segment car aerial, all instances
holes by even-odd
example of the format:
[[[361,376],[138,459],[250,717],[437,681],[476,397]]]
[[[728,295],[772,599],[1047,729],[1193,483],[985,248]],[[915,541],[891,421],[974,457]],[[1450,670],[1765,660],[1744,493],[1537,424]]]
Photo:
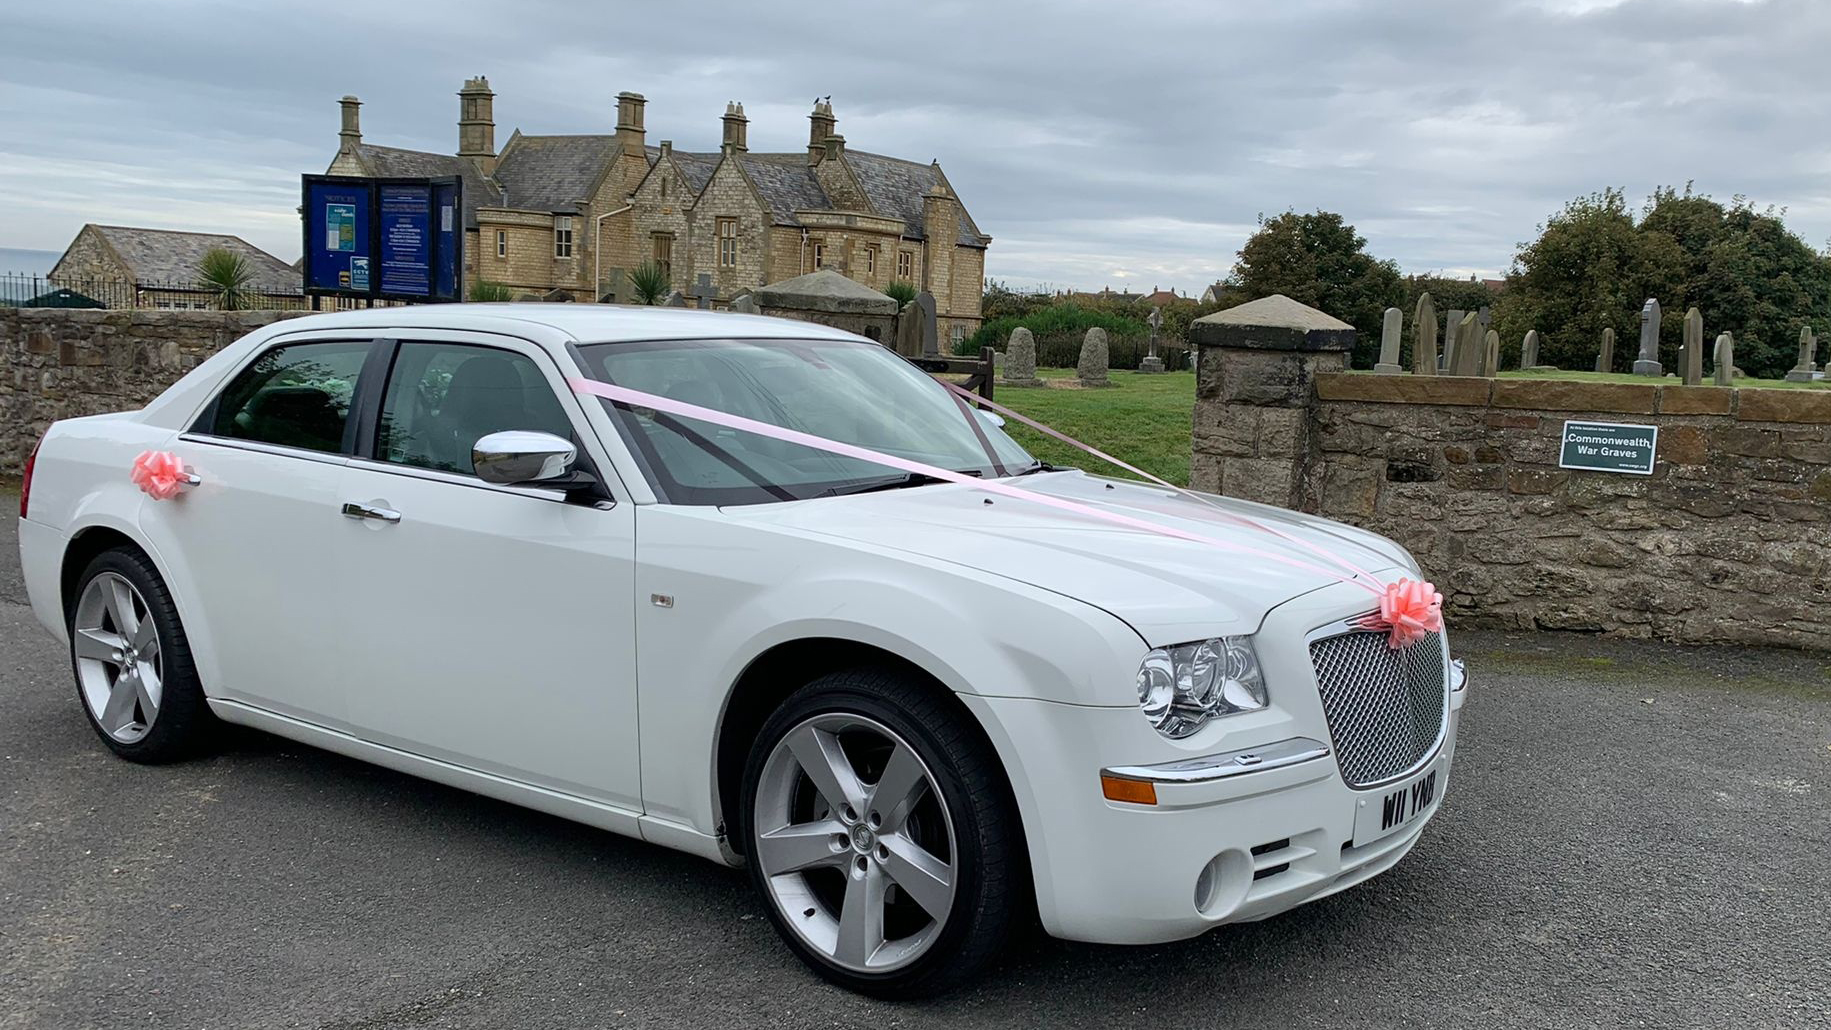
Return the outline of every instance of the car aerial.
[[[256,330],[202,362],[141,410],[57,421],[28,461],[18,535],[34,615],[68,647],[81,705],[106,747],[130,761],[165,762],[205,750],[218,722],[236,723],[745,869],[786,946],[833,982],[886,997],[935,993],[978,971],[1027,920],[1062,938],[1105,943],[1161,943],[1281,912],[1376,876],[1410,851],[1444,797],[1466,683],[1440,628],[1401,648],[1375,623],[1369,591],[1322,557],[1388,584],[1419,575],[1411,556],[1386,538],[1312,516],[1043,464],[921,368],[876,343],[824,325],[736,314],[591,305],[424,305],[296,317]],[[739,427],[743,418],[972,478],[954,482]],[[143,489],[136,466],[146,454],[175,456],[167,490]],[[636,391],[653,404],[591,396],[592,383]],[[731,424],[663,410],[673,404],[730,414]]]

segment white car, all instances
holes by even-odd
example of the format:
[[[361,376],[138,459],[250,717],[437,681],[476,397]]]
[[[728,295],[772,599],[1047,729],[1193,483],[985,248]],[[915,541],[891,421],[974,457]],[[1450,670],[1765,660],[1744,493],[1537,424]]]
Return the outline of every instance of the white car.
[[[569,305],[453,305],[382,309],[281,320],[222,349],[141,410],[56,422],[38,445],[21,501],[20,555],[35,616],[69,648],[79,696],[102,741],[120,757],[154,763],[197,752],[219,721],[236,723],[747,869],[784,941],[834,982],[889,997],[934,993],[986,964],[1021,919],[1069,940],[1158,943],[1272,915],[1374,877],[1408,853],[1444,797],[1465,684],[1440,632],[1400,650],[1367,623],[1373,595],[1313,566],[1323,551],[1391,582],[1418,572],[1403,548],[1372,534],[1309,516],[1045,466],[913,365],[873,342],[816,324],[707,312]],[[806,432],[1249,548],[1245,553],[1124,526],[786,441],[579,393],[575,379],[594,380]],[[155,500],[129,477],[145,451],[176,453],[190,479],[177,496]]]

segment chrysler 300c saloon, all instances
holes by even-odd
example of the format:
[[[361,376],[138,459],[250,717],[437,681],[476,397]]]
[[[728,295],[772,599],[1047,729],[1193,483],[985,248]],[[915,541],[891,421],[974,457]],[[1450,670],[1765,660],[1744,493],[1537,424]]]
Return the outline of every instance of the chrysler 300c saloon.
[[[981,968],[1022,920],[1068,939],[1116,943],[1165,942],[1272,915],[1376,876],[1411,850],[1444,798],[1466,684],[1437,621],[1403,635],[1380,621],[1381,595],[1422,579],[1410,555],[1381,537],[1306,515],[1039,463],[1000,428],[1006,423],[877,343],[817,324],[708,312],[570,305],[444,305],[302,317],[261,328],[209,358],[141,410],[56,422],[37,445],[21,495],[20,552],[34,614],[68,648],[77,694],[102,743],[124,759],[158,763],[199,752],[220,723],[237,723],[746,869],[786,945],[832,981],[884,996],[931,994]]]

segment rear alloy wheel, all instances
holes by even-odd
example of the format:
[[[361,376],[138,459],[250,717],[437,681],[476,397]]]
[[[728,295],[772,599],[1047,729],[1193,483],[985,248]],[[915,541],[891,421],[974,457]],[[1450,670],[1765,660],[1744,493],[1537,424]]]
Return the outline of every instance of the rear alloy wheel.
[[[204,701],[185,636],[165,585],[147,559],[137,551],[119,547],[99,555],[84,572],[69,626],[73,669],[80,697],[93,726],[114,753],[136,761],[162,763],[192,753],[214,723]]]
[[[1014,817],[996,765],[955,708],[898,678],[870,669],[830,675],[797,693],[770,719],[753,750],[745,784],[746,841],[752,876],[785,940],[814,968],[844,987],[899,998],[933,994],[972,973],[996,951],[1009,922]]]

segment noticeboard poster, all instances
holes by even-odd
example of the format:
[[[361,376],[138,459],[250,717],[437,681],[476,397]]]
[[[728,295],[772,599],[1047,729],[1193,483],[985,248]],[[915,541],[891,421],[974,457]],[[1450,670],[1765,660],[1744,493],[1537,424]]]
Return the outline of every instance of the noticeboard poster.
[[[454,178],[414,179],[335,176],[303,176],[304,288],[308,294],[420,301],[450,301],[462,299],[462,182]]]

